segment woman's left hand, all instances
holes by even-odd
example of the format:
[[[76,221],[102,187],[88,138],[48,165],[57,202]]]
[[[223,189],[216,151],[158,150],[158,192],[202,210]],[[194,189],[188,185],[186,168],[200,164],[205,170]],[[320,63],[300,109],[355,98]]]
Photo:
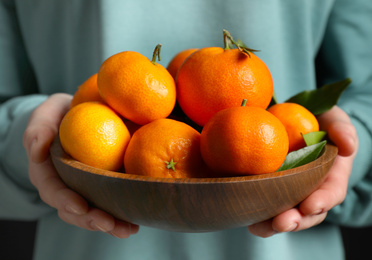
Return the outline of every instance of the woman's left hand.
[[[330,170],[324,183],[308,197],[296,207],[286,211],[269,220],[254,224],[248,227],[249,231],[253,234],[262,237],[268,237],[277,233],[298,231],[306,229],[319,224],[325,219],[329,210],[343,202],[346,196],[348,181],[351,173],[353,161],[358,148],[358,139],[356,131],[350,120],[349,116],[341,109],[335,105],[332,109],[318,117],[320,128],[328,133],[329,138],[338,148],[338,154],[333,165]]]

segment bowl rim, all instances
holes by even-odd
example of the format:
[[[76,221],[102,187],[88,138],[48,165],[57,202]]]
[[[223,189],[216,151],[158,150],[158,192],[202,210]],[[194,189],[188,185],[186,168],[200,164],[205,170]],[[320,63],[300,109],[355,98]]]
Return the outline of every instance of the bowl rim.
[[[321,155],[315,160],[307,164],[290,169],[282,171],[256,175],[251,175],[227,177],[181,178],[168,178],[145,176],[132,174],[128,174],[124,172],[119,172],[101,169],[85,164],[74,159],[64,151],[60,143],[58,135],[53,141],[50,147],[50,151],[53,160],[59,160],[63,163],[68,165],[74,168],[83,169],[92,174],[113,178],[117,178],[125,180],[144,182],[169,183],[196,184],[222,184],[239,182],[249,182],[260,181],[268,179],[279,178],[299,174],[310,169],[315,169],[329,162],[338,154],[338,147],[328,142],[325,146]]]

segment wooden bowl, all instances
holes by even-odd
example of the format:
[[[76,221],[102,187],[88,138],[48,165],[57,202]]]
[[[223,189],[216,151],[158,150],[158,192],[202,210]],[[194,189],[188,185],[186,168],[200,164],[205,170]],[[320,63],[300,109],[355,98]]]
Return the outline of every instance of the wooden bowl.
[[[107,212],[119,219],[140,225],[172,231],[183,232],[206,232],[246,226],[269,219],[295,206],[302,201],[318,187],[324,180],[337,154],[337,147],[327,144],[323,154],[317,159],[309,164],[292,169],[279,172],[261,175],[225,178],[195,178],[183,179],[157,178],[126,174],[103,170],[88,166],[73,159],[62,150],[58,137],[51,145],[51,155],[55,168],[66,185],[77,192],[94,206]]]

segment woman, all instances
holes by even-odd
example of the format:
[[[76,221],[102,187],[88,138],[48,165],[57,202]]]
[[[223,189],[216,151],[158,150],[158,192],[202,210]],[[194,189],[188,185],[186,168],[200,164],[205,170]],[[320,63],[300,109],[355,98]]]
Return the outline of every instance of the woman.
[[[38,219],[38,223],[34,259],[343,259],[343,247],[338,225],[370,225],[372,221],[372,188],[368,180],[371,176],[372,125],[370,121],[372,92],[371,79],[372,52],[371,48],[372,38],[369,28],[371,22],[372,2],[368,0],[280,1],[239,0],[229,1],[216,0],[109,1],[92,1],[84,0],[66,1],[48,0],[20,1],[0,0],[0,95],[2,102],[0,108],[0,149],[1,155],[0,180],[0,217],[10,219]],[[137,51],[150,57],[156,43],[162,43],[162,65],[166,65],[177,52],[190,47],[222,46],[222,29],[227,29],[237,38],[242,39],[249,47],[262,50],[257,55],[268,65],[274,80],[274,87],[280,102],[301,91],[349,77],[353,79],[353,83],[342,96],[339,105],[319,118],[320,124],[339,149],[339,154],[325,182],[297,207],[289,210],[270,220],[245,228],[198,234],[172,233],[119,221],[101,210],[90,207],[84,199],[64,185],[57,175],[49,158],[49,145],[57,133],[60,120],[67,111],[71,96],[67,94],[54,94],[60,92],[72,94],[82,82],[97,71],[103,60],[115,53],[126,50]]]

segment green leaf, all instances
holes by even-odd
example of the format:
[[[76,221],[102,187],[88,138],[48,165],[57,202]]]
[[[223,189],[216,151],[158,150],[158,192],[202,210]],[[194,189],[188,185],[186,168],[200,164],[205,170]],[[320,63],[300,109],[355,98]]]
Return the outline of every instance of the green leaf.
[[[270,107],[276,104],[278,104],[278,102],[275,91],[274,90],[273,95],[271,101],[268,107]]]
[[[307,146],[310,146],[318,143],[322,141],[327,134],[327,132],[323,131],[314,131],[316,132],[311,132],[304,135],[302,135],[305,142]]]
[[[304,165],[317,159],[324,147],[327,141],[326,140],[321,142],[292,152],[288,154],[284,162],[280,168],[276,171],[281,171],[294,168],[299,166]]]
[[[317,89],[309,91],[304,91],[290,98],[285,102],[290,102],[300,104],[306,108],[315,115],[318,115],[327,111],[337,104],[339,98],[344,90],[349,86],[351,82],[351,78],[345,78],[347,79],[333,83],[325,85]]]

